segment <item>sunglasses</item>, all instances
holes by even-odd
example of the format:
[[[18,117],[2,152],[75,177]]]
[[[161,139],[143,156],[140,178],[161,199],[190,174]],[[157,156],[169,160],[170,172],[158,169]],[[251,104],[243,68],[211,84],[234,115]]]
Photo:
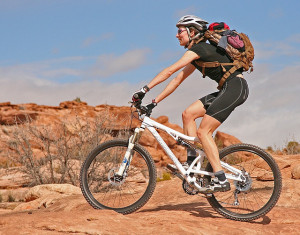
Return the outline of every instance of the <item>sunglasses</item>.
[[[177,32],[179,36],[182,32],[187,31],[186,29],[178,29],[178,32]]]

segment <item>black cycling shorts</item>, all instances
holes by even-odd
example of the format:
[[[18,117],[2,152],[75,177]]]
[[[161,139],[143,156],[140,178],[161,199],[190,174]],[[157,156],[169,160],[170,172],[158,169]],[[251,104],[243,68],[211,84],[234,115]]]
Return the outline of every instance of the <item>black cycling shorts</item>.
[[[223,123],[235,108],[240,105],[244,103],[248,97],[249,92],[247,83],[245,79],[238,77],[233,77],[227,79],[224,84],[221,91],[213,93],[199,99],[203,104],[206,110],[206,114],[216,119],[220,122]]]

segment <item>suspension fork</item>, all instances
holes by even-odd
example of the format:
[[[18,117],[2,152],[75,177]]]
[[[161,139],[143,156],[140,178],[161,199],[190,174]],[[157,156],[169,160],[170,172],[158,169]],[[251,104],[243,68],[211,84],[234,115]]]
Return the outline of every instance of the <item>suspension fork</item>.
[[[130,137],[128,143],[128,147],[124,156],[123,160],[117,173],[115,174],[122,177],[124,173],[128,168],[132,159],[132,155],[133,149],[135,145],[139,140],[145,128],[143,127],[139,127],[141,128],[135,128],[134,134]]]

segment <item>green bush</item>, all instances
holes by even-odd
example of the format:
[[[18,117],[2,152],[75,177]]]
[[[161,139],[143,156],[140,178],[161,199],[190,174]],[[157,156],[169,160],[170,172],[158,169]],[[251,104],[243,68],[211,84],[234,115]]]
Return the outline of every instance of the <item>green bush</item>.
[[[171,180],[171,174],[167,172],[163,172],[162,178],[157,178],[157,182],[166,181],[167,180]]]

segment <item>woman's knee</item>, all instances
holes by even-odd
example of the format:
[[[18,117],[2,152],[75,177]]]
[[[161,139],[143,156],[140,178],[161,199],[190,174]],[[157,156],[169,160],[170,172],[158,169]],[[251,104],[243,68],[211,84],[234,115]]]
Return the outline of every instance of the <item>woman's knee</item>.
[[[199,102],[196,102],[185,110],[182,114],[182,117],[183,121],[194,121],[196,119],[205,115],[206,111],[204,108],[203,103],[202,105],[201,101],[197,101]]]
[[[205,138],[210,135],[211,131],[208,129],[204,129],[200,127],[197,131],[197,135],[200,140],[204,138]]]
[[[194,115],[187,109],[182,113],[182,119],[184,122],[189,121],[193,121],[196,119],[192,116]]]
[[[212,136],[214,131],[221,125],[221,121],[220,123],[218,120],[211,117],[207,115],[205,115],[201,122],[199,129],[197,131],[197,135],[200,140],[203,138],[210,136]]]

